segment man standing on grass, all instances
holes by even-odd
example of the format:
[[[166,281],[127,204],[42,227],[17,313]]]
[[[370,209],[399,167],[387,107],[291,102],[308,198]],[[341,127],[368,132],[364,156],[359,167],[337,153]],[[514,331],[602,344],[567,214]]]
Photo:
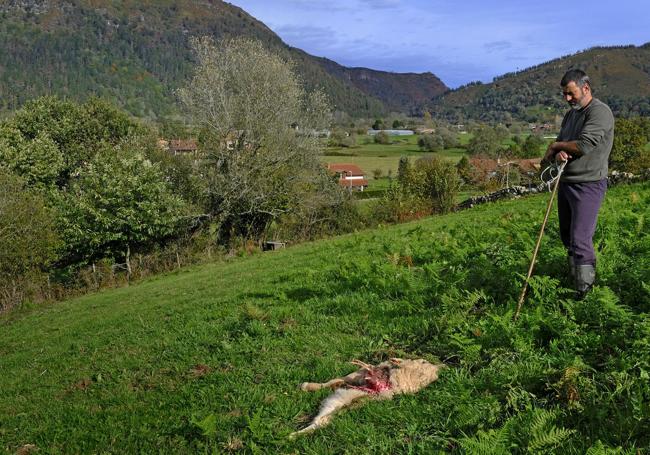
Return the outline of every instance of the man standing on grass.
[[[575,69],[567,72],[560,82],[564,98],[571,107],[564,117],[559,135],[556,141],[549,145],[544,158],[548,161],[566,162],[566,167],[561,177],[558,195],[558,210],[561,240],[567,249],[571,276],[575,279],[576,298],[582,299],[594,284],[596,261],[592,238],[596,227],[598,212],[607,188],[608,160],[612,148],[614,133],[614,119],[611,111],[607,105],[592,96],[591,84],[588,76],[583,71]]]

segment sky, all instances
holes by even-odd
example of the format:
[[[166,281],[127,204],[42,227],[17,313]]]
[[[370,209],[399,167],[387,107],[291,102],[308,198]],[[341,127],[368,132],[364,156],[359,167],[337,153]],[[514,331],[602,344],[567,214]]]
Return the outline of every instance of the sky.
[[[451,88],[474,81],[490,82],[493,77],[522,69],[595,46],[640,45],[650,41],[650,0],[549,0],[543,1],[511,0],[230,0],[269,27],[288,44],[316,56],[328,58],[348,67],[364,67],[391,72],[432,72]]]

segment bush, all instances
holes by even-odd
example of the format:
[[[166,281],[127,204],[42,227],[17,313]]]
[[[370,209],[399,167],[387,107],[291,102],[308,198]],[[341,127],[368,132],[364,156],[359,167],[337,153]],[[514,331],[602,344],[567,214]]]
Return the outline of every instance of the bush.
[[[443,150],[444,146],[444,142],[441,136],[437,135],[427,134],[423,134],[418,139],[418,145],[420,149],[425,151],[432,152],[438,152]]]
[[[535,134],[530,134],[525,140],[522,146],[521,152],[519,156],[522,158],[537,158],[541,156],[542,152],[542,148],[545,144],[545,140],[539,135]]]
[[[54,213],[46,207],[44,199],[41,195],[27,188],[24,180],[0,169],[0,310],[16,305],[23,300],[28,286],[32,283],[36,285],[43,280],[42,271],[56,258],[56,250],[60,243],[54,229]]]
[[[471,155],[480,155],[490,157],[495,157],[501,152],[501,143],[498,138],[498,136],[494,129],[488,126],[481,126],[476,129],[473,136],[468,145],[468,150]]]
[[[446,213],[452,210],[455,205],[455,201],[461,186],[461,180],[454,164],[447,161],[436,158],[418,160],[416,170],[421,176],[422,185],[421,190],[421,194],[430,201],[434,211],[441,213]]]
[[[386,132],[382,131],[379,131],[374,137],[374,142],[378,144],[382,144],[386,145],[391,143],[391,141],[390,137]]]
[[[620,118],[616,120],[613,146],[610,158],[610,164],[612,168],[623,171],[637,173],[642,169],[650,167],[650,152],[646,151],[645,147],[649,140],[648,133],[648,124],[650,124],[646,119],[639,118],[629,119]]]

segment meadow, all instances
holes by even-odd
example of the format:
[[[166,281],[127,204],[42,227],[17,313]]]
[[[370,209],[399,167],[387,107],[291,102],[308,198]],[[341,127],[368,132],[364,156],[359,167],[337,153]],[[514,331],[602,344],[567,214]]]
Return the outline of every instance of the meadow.
[[[599,260],[599,285],[584,301],[573,300],[554,216],[550,221],[531,288],[519,321],[511,320],[548,195],[486,205],[470,210],[299,245],[291,248],[187,268],[120,289],[108,290],[64,302],[20,308],[0,318],[0,449],[10,453],[32,443],[43,453],[371,453],[643,453],[650,445],[650,318],[650,238],[649,219],[650,187],[648,183],[610,188],[595,237]],[[331,426],[291,442],[287,435],[306,424],[328,392],[305,394],[296,387],[303,381],[327,379],[353,371],[352,358],[374,363],[393,356],[423,358],[449,365],[439,380],[416,396],[402,396],[388,402],[371,402],[339,414]]]
[[[366,174],[370,182],[369,188],[374,189],[372,173],[375,169],[380,169],[384,178],[390,173],[394,178],[397,174],[398,164],[401,156],[408,156],[412,161],[423,157],[436,156],[456,162],[466,154],[466,150],[462,148],[456,148],[446,149],[437,153],[424,152],[417,146],[418,135],[412,136],[391,136],[392,144],[376,144],[371,136],[362,136],[357,139],[357,145],[349,148],[335,147],[328,147],[321,160],[326,163],[350,163],[358,165]],[[462,146],[467,144],[471,138],[470,134],[459,135]]]

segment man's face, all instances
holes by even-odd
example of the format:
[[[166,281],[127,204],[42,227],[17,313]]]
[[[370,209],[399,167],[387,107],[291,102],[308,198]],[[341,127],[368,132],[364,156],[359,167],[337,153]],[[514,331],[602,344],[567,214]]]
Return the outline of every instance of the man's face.
[[[575,82],[571,81],[567,85],[563,87],[563,94],[564,98],[569,104],[573,109],[580,109],[586,106],[591,99],[591,96],[589,86],[585,84],[583,87],[579,87]]]

